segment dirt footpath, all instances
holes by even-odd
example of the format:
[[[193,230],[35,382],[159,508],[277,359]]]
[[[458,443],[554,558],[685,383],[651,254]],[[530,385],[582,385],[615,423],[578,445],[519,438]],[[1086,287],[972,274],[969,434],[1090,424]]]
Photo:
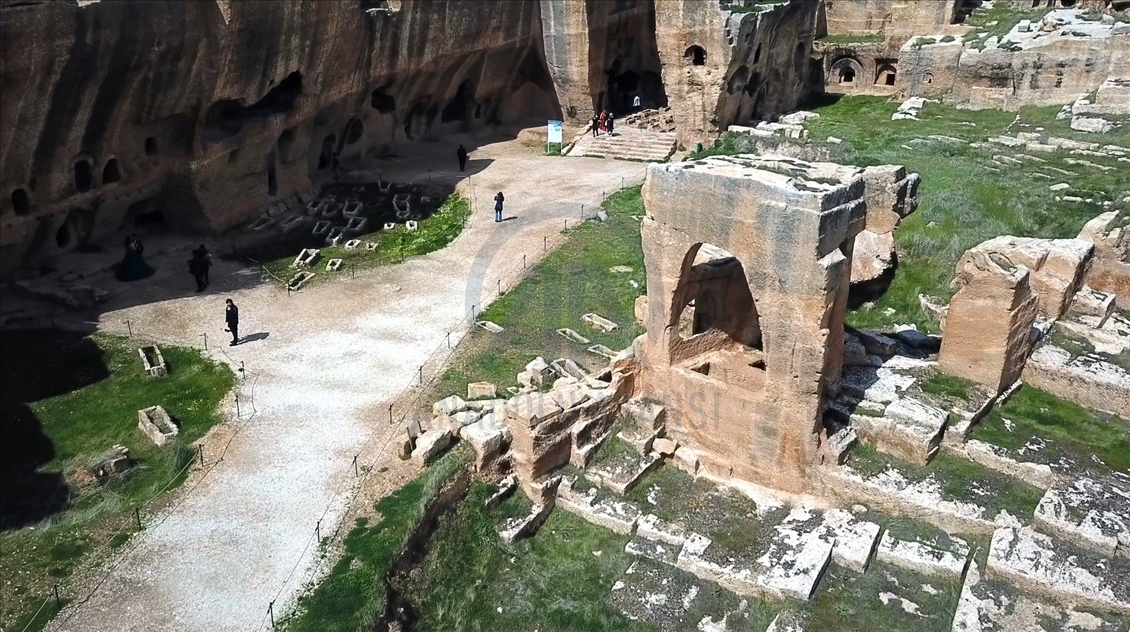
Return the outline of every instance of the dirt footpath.
[[[355,488],[353,457],[364,450],[374,467],[369,480],[383,494],[404,482],[403,466],[378,474],[381,463],[397,459],[388,438],[400,429],[388,424],[388,404],[418,376],[418,367],[453,329],[456,337],[472,305],[481,310],[483,297],[493,297],[497,279],[540,253],[545,235],[554,235],[582,204],[596,206],[603,193],[643,181],[644,164],[608,160],[538,156],[513,141],[479,147],[471,157],[481,170],[459,183],[459,190],[474,201],[474,215],[466,231],[448,248],[355,280],[318,284],[291,296],[279,287],[248,281],[255,272],[221,260],[213,270],[210,292],[118,308],[112,302],[99,324],[103,330],[126,333],[126,325],[143,335],[200,347],[208,334],[210,355],[247,370],[239,427],[219,462],[162,515],[153,518],[87,603],[67,607],[49,628],[56,630],[255,630],[266,625],[269,602],[279,614],[318,570],[312,536],[319,521],[323,537],[338,526]],[[454,143],[426,143],[399,159],[365,166],[394,181],[421,181],[424,177],[460,179],[454,164]],[[241,334],[255,340],[228,348],[223,331],[224,298],[231,298],[240,306]],[[169,297],[169,284],[185,285],[187,274],[158,273],[137,291]],[[506,192],[506,214],[514,219],[495,224],[492,197],[499,189]],[[182,272],[178,259],[162,267]],[[253,390],[254,413],[246,411]]]

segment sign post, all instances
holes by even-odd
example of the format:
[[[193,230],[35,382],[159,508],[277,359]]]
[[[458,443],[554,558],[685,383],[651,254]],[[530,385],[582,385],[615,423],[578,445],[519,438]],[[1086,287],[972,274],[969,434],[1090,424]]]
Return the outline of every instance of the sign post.
[[[548,121],[547,144],[547,154],[549,153],[551,145],[556,142],[559,146],[563,144],[563,121],[550,120]]]

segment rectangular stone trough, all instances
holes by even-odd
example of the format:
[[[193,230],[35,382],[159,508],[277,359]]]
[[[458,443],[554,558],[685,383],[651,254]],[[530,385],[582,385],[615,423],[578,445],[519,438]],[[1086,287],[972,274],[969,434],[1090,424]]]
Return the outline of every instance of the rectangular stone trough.
[[[370,251],[377,251],[379,243],[370,241],[364,244],[365,250]]]
[[[307,271],[302,271],[294,275],[288,282],[287,286],[290,291],[297,291],[316,275],[315,273]]]
[[[342,226],[334,226],[328,233],[326,237],[326,243],[330,245],[337,245],[344,237],[346,227]]]
[[[312,266],[315,263],[319,256],[320,251],[317,249],[304,249],[298,254],[291,267],[298,268],[303,268]]]
[[[398,211],[410,211],[411,202],[410,204],[411,194],[407,193],[401,193],[395,195],[393,198],[393,207]]]
[[[381,182],[378,177],[378,181],[376,184],[379,192],[383,194],[389,193],[391,188],[391,182]]]
[[[306,204],[305,209],[307,215],[315,215],[319,213],[319,209],[322,203],[320,200],[311,200]]]
[[[318,221],[314,226],[312,230],[312,235],[322,235],[328,233],[331,227],[331,222],[327,221]]]
[[[358,217],[351,217],[344,228],[345,232],[354,233],[358,233],[365,229],[368,222],[368,218]]]
[[[391,231],[395,229],[397,225],[395,223],[391,222],[385,222],[382,227],[382,230],[387,231]]]
[[[587,348],[587,351],[596,355],[609,359],[615,358],[617,354],[605,345],[596,344]]]
[[[591,341],[572,329],[566,328],[556,329],[556,333],[569,340],[581,344],[589,344]]]
[[[505,330],[504,328],[491,321],[483,320],[475,321],[475,325],[489,332],[494,333],[499,333]]]
[[[329,272],[338,271],[341,267],[343,260],[339,258],[335,259],[330,259],[327,263],[326,267],[326,271]]]
[[[138,411],[138,428],[160,448],[176,440],[179,430],[162,406],[156,405]]]
[[[587,313],[582,316],[582,320],[597,329],[607,332],[611,332],[618,329],[618,325],[612,321],[593,313]]]
[[[361,240],[357,239],[351,239],[344,244],[344,248],[347,250],[352,250],[357,248],[362,244]]]
[[[260,217],[248,227],[253,231],[260,232],[269,228],[275,224],[275,220],[270,217]]]
[[[325,219],[331,219],[339,217],[343,208],[343,205],[339,203],[332,203],[326,205],[321,211],[321,217]]]
[[[413,220],[410,220],[405,223],[405,227],[407,231],[413,232],[419,230],[419,225],[417,221]]]
[[[582,380],[587,379],[588,375],[583,368],[574,361],[570,359],[559,358],[550,363],[552,370],[562,377],[567,377],[574,378],[578,380]]]
[[[309,220],[305,215],[296,215],[283,221],[280,226],[283,232],[289,232],[302,226]]]
[[[363,204],[358,201],[351,201],[346,203],[342,211],[343,216],[352,218],[357,216],[363,210]]]
[[[138,348],[138,352],[142,362],[143,368],[146,374],[152,377],[163,377],[167,375],[167,367],[160,349],[155,345]]]

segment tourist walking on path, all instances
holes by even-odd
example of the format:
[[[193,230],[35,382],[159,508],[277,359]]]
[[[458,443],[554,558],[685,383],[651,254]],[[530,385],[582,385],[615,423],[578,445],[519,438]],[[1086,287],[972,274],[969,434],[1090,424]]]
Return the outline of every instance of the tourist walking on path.
[[[606,123],[607,134],[612,137],[614,128],[614,114],[609,113]]]
[[[194,256],[200,260],[201,274],[204,287],[206,287],[210,284],[209,271],[212,264],[211,255],[207,250],[205,245],[201,244],[199,248],[194,251]]]
[[[638,94],[634,96],[633,103],[633,111],[640,111],[642,108],[641,102],[641,98]]]
[[[467,163],[468,157],[468,153],[464,146],[460,144],[456,152],[458,160],[460,173],[464,171]]]
[[[193,251],[192,257],[188,262],[189,270],[193,277],[196,284],[196,292],[203,292],[205,285],[203,271],[203,262],[199,255],[199,251]]]
[[[597,137],[599,133],[601,124],[601,120],[600,115],[594,112],[591,125],[593,137]]]
[[[600,115],[598,128],[601,134],[605,132],[606,126],[606,122],[608,114],[607,111],[602,111]]]
[[[229,331],[232,335],[232,340],[228,346],[234,346],[238,344],[239,340],[238,334],[239,316],[238,308],[229,297],[226,301],[226,309],[225,318],[227,327],[225,331]]]
[[[500,190],[495,197],[495,222],[497,223],[502,221],[504,197],[503,193]]]

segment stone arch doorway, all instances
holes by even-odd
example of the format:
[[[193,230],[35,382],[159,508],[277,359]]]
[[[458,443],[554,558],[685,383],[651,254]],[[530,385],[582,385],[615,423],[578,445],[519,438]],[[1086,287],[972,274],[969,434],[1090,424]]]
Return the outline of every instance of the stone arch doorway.
[[[329,134],[324,139],[322,143],[317,165],[317,169],[320,170],[331,167],[334,154],[334,150],[336,142],[336,134]]]
[[[850,57],[843,57],[833,62],[830,69],[830,75],[833,82],[845,87],[851,87],[856,86],[863,74],[863,69],[861,64],[856,60]]]
[[[589,25],[601,25],[589,31],[589,89],[595,111],[608,110],[617,115],[627,114],[637,109],[633,105],[636,98],[640,98],[640,107],[646,109],[665,107],[668,101],[662,79],[662,65],[659,56],[656,34],[655,0],[618,0],[614,2],[585,1]]]
[[[760,315],[743,265],[738,258],[720,247],[705,242],[692,245],[684,257],[678,283],[673,294],[667,327],[673,330],[668,351],[671,364],[751,390],[761,390],[765,382],[764,341],[760,325]]]

